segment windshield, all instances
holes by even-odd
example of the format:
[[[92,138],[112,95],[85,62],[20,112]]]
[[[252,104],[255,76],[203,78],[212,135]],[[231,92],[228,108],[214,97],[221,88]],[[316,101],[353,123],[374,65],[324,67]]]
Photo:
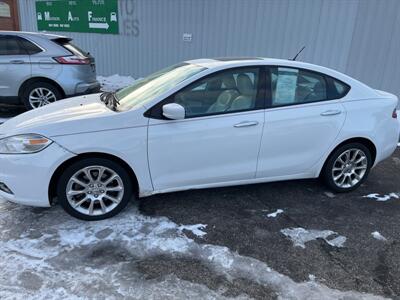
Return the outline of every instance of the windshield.
[[[115,94],[116,98],[119,102],[117,109],[119,111],[125,111],[130,109],[135,106],[142,105],[152,100],[156,97],[169,90],[186,79],[206,69],[206,68],[197,65],[186,63],[181,63],[161,70],[135,82],[134,84],[119,91]]]

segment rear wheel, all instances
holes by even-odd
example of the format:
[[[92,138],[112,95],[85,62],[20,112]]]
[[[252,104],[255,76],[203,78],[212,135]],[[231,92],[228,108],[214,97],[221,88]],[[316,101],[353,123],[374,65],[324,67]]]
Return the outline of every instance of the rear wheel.
[[[66,212],[77,218],[90,221],[95,220],[100,220],[112,217],[121,211],[127,204],[132,196],[132,186],[129,175],[120,165],[110,160],[101,158],[88,158],[77,162],[68,167],[61,176],[57,187],[57,191],[59,202]]]
[[[22,94],[22,99],[25,106],[28,110],[38,108],[43,106],[54,102],[62,98],[62,95],[57,87],[52,84],[46,82],[42,82],[38,81],[28,85],[25,89]]]
[[[371,152],[367,147],[359,143],[350,143],[340,147],[329,157],[321,174],[324,181],[331,189],[337,192],[348,192],[357,189],[367,177],[369,173],[372,163]]]

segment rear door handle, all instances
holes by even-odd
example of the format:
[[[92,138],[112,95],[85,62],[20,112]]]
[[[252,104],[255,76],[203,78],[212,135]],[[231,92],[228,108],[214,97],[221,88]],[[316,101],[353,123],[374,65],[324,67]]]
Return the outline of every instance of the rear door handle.
[[[242,122],[241,122],[237,124],[234,125],[234,127],[239,128],[244,127],[255,126],[259,124],[259,122],[257,121],[244,121]]]
[[[328,110],[326,111],[321,113],[321,116],[331,116],[341,114],[342,111],[340,110]]]
[[[23,60],[11,60],[10,63],[15,64],[23,64],[26,62]]]

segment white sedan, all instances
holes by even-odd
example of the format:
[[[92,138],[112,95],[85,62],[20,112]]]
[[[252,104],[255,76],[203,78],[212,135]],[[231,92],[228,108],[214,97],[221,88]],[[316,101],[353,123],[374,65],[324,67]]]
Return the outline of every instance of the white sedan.
[[[373,89],[358,81],[331,69],[295,61],[257,58],[233,58],[229,59],[206,59],[187,61],[159,71],[117,92],[77,97],[27,112],[0,125],[0,197],[16,203],[43,207],[50,206],[57,200],[68,213],[80,219],[97,220],[110,217],[121,211],[132,197],[143,197],[159,193],[183,190],[306,178],[322,177],[328,186],[336,192],[346,192],[357,188],[366,178],[371,168],[394,152],[399,138],[399,124],[396,119],[397,96]]]

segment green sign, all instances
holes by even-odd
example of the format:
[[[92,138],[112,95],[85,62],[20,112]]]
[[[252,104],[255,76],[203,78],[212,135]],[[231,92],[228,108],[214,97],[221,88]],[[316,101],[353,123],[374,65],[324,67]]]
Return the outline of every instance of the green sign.
[[[114,34],[118,34],[118,4],[117,0],[53,0],[49,1],[36,1],[36,14],[38,30],[46,31],[88,32]]]

